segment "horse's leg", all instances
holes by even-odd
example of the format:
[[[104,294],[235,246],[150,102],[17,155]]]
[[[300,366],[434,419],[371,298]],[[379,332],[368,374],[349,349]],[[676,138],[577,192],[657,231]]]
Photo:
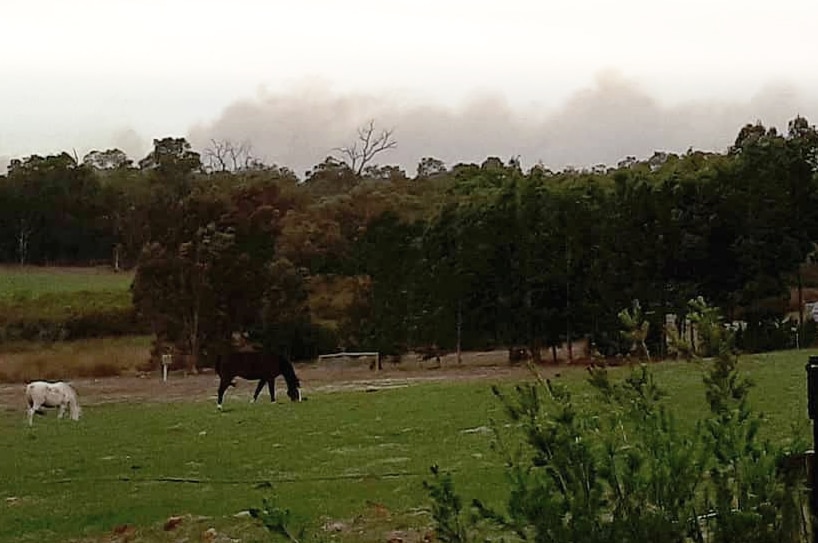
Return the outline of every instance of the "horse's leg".
[[[28,416],[29,426],[32,426],[33,415],[41,408],[41,404],[35,400],[31,400],[28,411]]]
[[[65,411],[65,403],[60,403],[58,413],[58,419],[59,419],[63,418]]]
[[[264,379],[260,379],[258,383],[252,398],[251,403],[255,403],[265,384],[266,384],[266,380]]]
[[[270,395],[271,399],[271,402],[276,402],[275,393],[275,377],[273,377],[269,379],[268,378],[267,382]]]
[[[217,406],[219,410],[222,410],[222,406],[224,394],[226,390],[231,384],[232,379],[228,378],[220,377],[220,384],[218,389],[217,402]]]

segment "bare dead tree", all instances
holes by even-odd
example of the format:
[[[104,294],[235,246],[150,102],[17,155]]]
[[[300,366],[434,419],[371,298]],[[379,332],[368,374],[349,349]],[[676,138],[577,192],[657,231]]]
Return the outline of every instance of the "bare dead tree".
[[[207,170],[213,172],[240,171],[257,165],[260,161],[252,156],[252,147],[250,143],[246,141],[240,143],[236,143],[228,139],[222,140],[210,139],[211,145],[203,151],[203,157]]]
[[[393,129],[376,132],[374,120],[370,120],[367,125],[357,129],[357,140],[349,146],[341,147],[333,149],[342,155],[341,161],[345,164],[357,175],[361,175],[364,169],[373,159],[377,154],[397,147],[397,143],[393,138]]]

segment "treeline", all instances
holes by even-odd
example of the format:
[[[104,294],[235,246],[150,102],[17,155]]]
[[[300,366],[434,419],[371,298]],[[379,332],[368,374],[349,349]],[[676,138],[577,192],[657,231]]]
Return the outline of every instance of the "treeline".
[[[661,330],[666,314],[685,315],[688,300],[700,295],[723,309],[728,318],[745,320],[744,347],[756,350],[780,347],[792,334],[780,326],[791,285],[800,285],[800,266],[811,257],[818,234],[818,131],[800,116],[791,121],[785,134],[759,124],[744,126],[726,153],[658,153],[646,160],[626,159],[615,167],[553,172],[539,164],[525,172],[516,159],[487,158],[482,164],[459,164],[450,168],[435,158],[423,158],[411,177],[398,167],[366,164],[353,155],[325,160],[300,179],[288,169],[236,157],[236,150],[223,142],[200,155],[183,139],[156,139],[153,151],[135,165],[121,150],[94,151],[80,161],[67,154],[14,160],[0,184],[0,261],[35,264],[108,262],[138,268],[133,288],[134,304],[160,340],[197,356],[242,335],[298,356],[313,356],[320,350],[363,347],[394,353],[431,344],[443,349],[524,346],[538,359],[549,348],[571,339],[589,338],[604,355],[626,350],[617,314],[637,300],[650,324],[652,352],[662,352]]]

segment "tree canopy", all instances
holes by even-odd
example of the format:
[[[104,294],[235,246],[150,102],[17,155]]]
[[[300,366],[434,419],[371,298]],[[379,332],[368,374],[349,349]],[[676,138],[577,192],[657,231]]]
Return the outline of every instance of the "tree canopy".
[[[414,178],[396,166],[374,165],[371,159],[394,146],[391,131],[376,132],[373,122],[359,131],[358,140],[316,166],[301,180],[285,167],[263,164],[251,156],[249,144],[216,143],[206,153],[207,165],[184,138],[156,139],[152,151],[136,163],[119,149],[89,152],[81,162],[67,153],[14,159],[0,184],[0,262],[32,264],[87,264],[116,261],[135,268],[134,305],[152,322],[157,336],[197,355],[243,334],[273,348],[292,348],[310,356],[322,348],[365,347],[396,353],[430,344],[449,349],[521,345],[537,357],[569,339],[588,338],[602,351],[621,352],[630,348],[618,333],[620,312],[637,300],[649,326],[646,344],[654,354],[666,314],[683,315],[689,299],[701,295],[717,304],[730,319],[781,322],[790,292],[818,237],[818,132],[806,119],[795,117],[783,133],[756,123],[741,128],[733,145],[723,153],[657,153],[643,160],[628,156],[615,167],[552,172],[541,163],[524,172],[518,158],[487,157],[482,163],[450,166],[430,156],[420,159]]]

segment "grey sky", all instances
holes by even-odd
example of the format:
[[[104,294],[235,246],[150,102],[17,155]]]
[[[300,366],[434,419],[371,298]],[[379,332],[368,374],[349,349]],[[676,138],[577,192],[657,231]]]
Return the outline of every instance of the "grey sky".
[[[373,118],[379,127],[393,128],[399,147],[381,160],[413,171],[421,156],[434,156],[450,163],[520,155],[526,165],[541,160],[551,168],[611,164],[628,155],[643,157],[658,149],[682,152],[690,147],[712,150],[726,149],[744,123],[758,121],[784,129],[786,121],[799,113],[818,123],[818,71],[816,67],[818,4],[809,0],[781,0],[775,4],[726,1],[567,0],[563,1],[303,0],[298,2],[146,0],[11,0],[4,3],[0,26],[0,157],[120,147],[137,160],[147,152],[154,137],[187,136],[200,150],[212,138],[251,142],[258,156],[294,169],[299,174],[354,137],[356,128]]]

